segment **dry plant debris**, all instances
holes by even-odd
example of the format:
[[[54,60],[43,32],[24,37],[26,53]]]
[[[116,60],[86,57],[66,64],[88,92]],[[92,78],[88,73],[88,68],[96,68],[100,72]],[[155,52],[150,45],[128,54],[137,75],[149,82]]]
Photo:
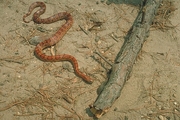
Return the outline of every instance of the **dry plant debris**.
[[[175,8],[173,1],[169,0],[163,0],[157,12],[153,22],[152,25],[153,28],[162,30],[163,31],[175,28],[177,25],[175,26],[172,25],[170,19],[169,21],[170,17],[174,14],[172,13],[178,8]]]
[[[29,93],[30,91],[30,97],[22,99],[16,100],[15,100],[9,104],[2,108],[0,108],[0,112],[11,108],[15,106],[17,109],[16,115],[15,113],[14,116],[28,116],[41,115],[39,116],[43,119],[42,120],[50,119],[54,119],[54,117],[57,117],[62,120],[64,119],[71,118],[78,119],[82,119],[81,115],[79,115],[74,109],[67,106],[70,106],[66,104],[72,104],[74,100],[74,98],[68,93],[64,93],[66,92],[66,88],[59,86],[57,89],[53,90],[47,87],[43,87],[39,89],[31,91],[28,90]],[[63,109],[67,112],[66,115],[61,115],[56,111],[56,107]],[[65,100],[63,103],[62,100]]]
[[[170,89],[170,92],[166,94],[170,97],[167,99],[163,98],[161,94],[162,94],[161,90],[159,89],[168,89],[168,86],[161,87],[163,86],[161,85],[160,85],[158,80],[159,74],[157,71],[155,71],[153,77],[153,79],[149,87],[149,89],[147,89],[148,93],[148,99],[143,105],[139,106],[136,108],[128,110],[128,112],[132,112],[133,111],[141,113],[141,111],[143,111],[145,112],[141,115],[142,120],[143,119],[154,120],[158,119],[161,120],[169,120],[173,118],[175,120],[179,118],[180,118],[180,104],[175,98],[175,93],[172,91],[175,91]],[[146,112],[144,111],[148,111],[149,112]]]

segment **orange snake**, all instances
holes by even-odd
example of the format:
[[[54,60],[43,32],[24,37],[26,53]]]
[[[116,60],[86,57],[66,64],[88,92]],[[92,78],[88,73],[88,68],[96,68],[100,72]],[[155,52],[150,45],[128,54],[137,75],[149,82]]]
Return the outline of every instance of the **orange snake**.
[[[33,15],[32,20],[33,21],[38,24],[44,23],[42,24],[48,24],[61,20],[65,19],[66,21],[66,23],[62,25],[62,27],[50,38],[42,42],[41,42],[36,46],[35,51],[34,50],[36,56],[41,60],[47,62],[52,62],[67,61],[71,62],[74,68],[75,74],[81,78],[88,83],[92,83],[93,81],[90,77],[81,72],[78,67],[78,63],[75,57],[71,56],[72,55],[65,54],[50,56],[43,53],[43,49],[47,48],[48,47],[52,46],[59,42],[71,27],[73,23],[73,19],[70,13],[65,12],[61,12],[54,15],[50,17],[44,19],[40,18],[40,14],[41,15],[45,12],[46,8],[46,5],[42,2],[35,2],[34,4],[33,2],[29,8],[29,9],[28,13],[23,16],[23,20],[25,23],[29,23],[31,21],[26,21],[25,18],[31,14],[33,10],[37,7],[40,7],[40,9],[36,11]]]

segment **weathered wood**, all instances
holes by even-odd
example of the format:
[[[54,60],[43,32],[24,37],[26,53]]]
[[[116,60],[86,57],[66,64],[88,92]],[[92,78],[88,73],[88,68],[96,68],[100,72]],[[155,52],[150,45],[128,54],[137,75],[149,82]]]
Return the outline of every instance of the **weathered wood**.
[[[125,83],[128,78],[131,71],[134,63],[137,57],[139,52],[141,49],[144,42],[148,36],[150,27],[154,18],[156,12],[162,0],[145,0],[142,4],[142,8],[141,8],[139,13],[127,35],[125,39],[124,43],[119,52],[112,67],[112,71],[110,75],[109,79],[105,86],[93,105],[89,107],[91,111],[98,119],[100,117],[109,110],[109,109],[115,101],[120,95],[123,87]]]

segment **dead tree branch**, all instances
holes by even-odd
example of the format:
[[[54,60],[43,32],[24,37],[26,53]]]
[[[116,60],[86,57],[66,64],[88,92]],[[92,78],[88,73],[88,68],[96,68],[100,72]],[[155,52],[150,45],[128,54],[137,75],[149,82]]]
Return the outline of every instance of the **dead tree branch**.
[[[128,78],[131,71],[134,63],[138,55],[138,54],[142,47],[145,41],[149,34],[149,29],[151,25],[154,18],[156,12],[162,0],[144,0],[142,4],[142,6],[137,17],[134,22],[125,39],[124,43],[119,52],[112,67],[112,71],[110,75],[109,79],[105,86],[93,105],[89,107],[91,111],[97,118],[99,118],[109,110],[109,109],[115,101],[120,95],[123,87],[125,83]]]

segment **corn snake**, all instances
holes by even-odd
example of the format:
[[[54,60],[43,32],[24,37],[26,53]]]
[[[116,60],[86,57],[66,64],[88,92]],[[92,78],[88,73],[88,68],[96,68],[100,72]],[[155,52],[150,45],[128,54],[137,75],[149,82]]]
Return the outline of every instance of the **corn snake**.
[[[64,61],[68,61],[72,64],[76,75],[83,79],[84,81],[88,83],[92,83],[93,81],[91,78],[79,70],[78,66],[78,62],[77,62],[76,58],[68,54],[54,55],[52,56],[44,54],[43,51],[46,48],[54,45],[59,42],[71,27],[73,23],[73,19],[70,13],[65,12],[61,12],[54,15],[50,17],[42,19],[40,16],[41,15],[45,12],[46,8],[46,5],[42,2],[35,2],[30,5],[28,13],[27,13],[23,16],[23,20],[25,23],[29,23],[30,21],[26,21],[25,18],[29,16],[36,7],[40,7],[40,9],[39,9],[34,13],[31,21],[35,22],[33,23],[42,24],[48,24],[61,20],[66,20],[66,23],[62,25],[59,29],[53,36],[48,39],[44,40],[44,41],[39,43],[35,48],[34,52],[37,57],[41,60],[45,62],[55,62]]]

